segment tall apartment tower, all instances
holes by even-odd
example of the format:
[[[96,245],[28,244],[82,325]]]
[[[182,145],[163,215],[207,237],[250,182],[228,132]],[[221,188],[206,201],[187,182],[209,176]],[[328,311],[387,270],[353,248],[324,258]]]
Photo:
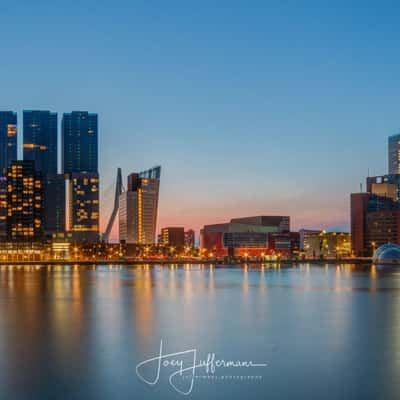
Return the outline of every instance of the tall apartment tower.
[[[7,169],[11,162],[17,160],[17,113],[10,111],[0,111],[0,176],[5,176]]]
[[[43,176],[49,174],[57,174],[57,153],[58,149],[57,142],[57,114],[49,111],[41,111],[23,110],[23,159],[34,161],[36,171],[41,173]]]
[[[94,242],[98,241],[99,237],[99,185],[98,162],[98,115],[83,111],[74,111],[72,112],[63,114],[62,123],[62,171],[68,180],[68,205],[69,225],[68,229],[72,233],[75,240]]]
[[[149,170],[138,173],[133,173],[128,176],[127,190],[120,195],[119,210],[119,231],[120,241],[125,241],[126,243],[143,244],[152,244],[156,242],[156,234],[158,207],[159,190],[161,167],[158,166]]]
[[[78,173],[83,172],[98,173],[98,118],[97,114],[89,113],[85,111],[73,111],[72,113],[63,113],[62,124],[62,167],[64,173]]]
[[[395,134],[397,135],[389,136],[388,141],[388,173],[391,174],[400,174],[400,134]]]
[[[26,161],[13,161],[7,170],[7,240],[23,242],[41,240],[43,235],[43,190],[41,173],[36,172],[34,162],[30,160]]]
[[[58,173],[58,137],[57,114],[49,111],[31,110],[25,110],[23,113],[23,159],[33,161],[36,172],[40,173],[42,177],[44,213],[43,214],[43,228],[46,235],[51,235],[65,231],[65,181],[64,176]]]

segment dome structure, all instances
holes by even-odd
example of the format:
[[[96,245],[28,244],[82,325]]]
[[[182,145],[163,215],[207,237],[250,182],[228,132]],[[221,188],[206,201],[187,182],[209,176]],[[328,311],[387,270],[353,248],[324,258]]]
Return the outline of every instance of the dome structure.
[[[386,249],[391,248],[392,248],[393,244],[389,243],[382,245],[378,248],[376,250],[373,256],[374,259],[378,259],[380,256]]]
[[[379,264],[400,264],[400,246],[398,245],[389,243],[381,246],[376,250],[373,256],[373,262]]]

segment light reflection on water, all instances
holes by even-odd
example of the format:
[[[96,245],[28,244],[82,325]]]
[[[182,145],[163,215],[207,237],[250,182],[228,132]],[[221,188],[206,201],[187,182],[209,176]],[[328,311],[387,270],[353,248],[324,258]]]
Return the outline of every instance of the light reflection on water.
[[[151,266],[96,266],[0,267],[0,399],[133,399],[183,398],[164,380],[154,387],[147,386],[136,377],[135,368],[138,362],[156,355],[161,338],[170,353],[195,348],[204,356],[209,352],[215,352],[223,358],[250,360],[269,363],[258,382],[196,382],[190,398],[249,399],[331,398],[400,399],[400,270],[350,265],[313,265],[301,264],[296,266],[247,265],[227,268],[216,266],[189,265]]]

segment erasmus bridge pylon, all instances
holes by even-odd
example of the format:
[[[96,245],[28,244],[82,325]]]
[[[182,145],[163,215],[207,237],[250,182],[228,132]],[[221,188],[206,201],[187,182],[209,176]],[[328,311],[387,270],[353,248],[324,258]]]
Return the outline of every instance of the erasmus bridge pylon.
[[[107,242],[109,241],[109,237],[117,215],[119,207],[119,198],[121,194],[123,189],[121,168],[117,168],[117,175],[115,191],[114,206],[111,214],[105,231],[103,234],[103,241]]]

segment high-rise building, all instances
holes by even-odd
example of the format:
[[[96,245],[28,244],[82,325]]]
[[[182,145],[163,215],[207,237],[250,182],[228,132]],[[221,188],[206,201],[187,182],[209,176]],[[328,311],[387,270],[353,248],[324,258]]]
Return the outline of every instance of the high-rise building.
[[[99,177],[97,173],[90,173],[82,172],[69,174],[68,187],[68,202],[69,230],[73,235],[73,240],[91,242],[97,242],[99,239]]]
[[[0,111],[0,176],[6,174],[7,167],[9,166],[11,162],[17,160],[17,113],[10,111]]]
[[[388,173],[391,174],[400,174],[400,134],[395,134],[397,135],[393,135],[388,138]]]
[[[7,170],[7,239],[11,241],[18,241],[23,242],[40,240],[43,235],[43,191],[41,174],[36,171],[34,161],[13,161]]]
[[[125,241],[126,243],[145,244],[155,244],[156,234],[159,190],[161,167],[156,167],[149,170],[138,173],[133,173],[128,176],[128,181],[127,190],[120,195],[119,210],[119,229],[120,241]]]
[[[49,111],[39,111],[23,110],[23,160],[31,160],[35,162],[35,170],[44,176],[48,174],[57,174],[57,154],[58,150],[57,141],[57,114]]]
[[[62,124],[62,169],[63,173],[78,173],[83,172],[98,173],[98,115],[84,111],[73,111],[72,113],[63,113]]]
[[[32,160],[35,164],[35,170],[41,174],[44,194],[43,227],[45,234],[49,235],[65,231],[65,179],[63,175],[57,174],[58,144],[58,139],[57,114],[49,111],[23,111],[24,136],[23,153],[24,160]]]
[[[98,118],[97,114],[88,113],[87,111],[73,111],[72,113],[63,113],[62,124],[62,171],[68,180],[68,212],[69,230],[72,232],[74,240],[82,240],[90,242],[99,241],[99,185],[98,162]]]

